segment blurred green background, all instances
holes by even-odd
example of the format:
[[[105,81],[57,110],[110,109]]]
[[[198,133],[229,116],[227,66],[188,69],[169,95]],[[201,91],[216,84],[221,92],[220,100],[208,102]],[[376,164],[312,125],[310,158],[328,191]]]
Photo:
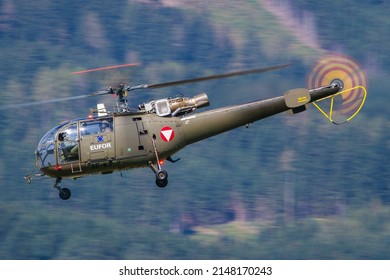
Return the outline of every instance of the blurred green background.
[[[52,1],[0,0],[0,78],[1,82],[0,139],[0,259],[390,259],[390,246],[389,123],[388,96],[390,64],[390,2],[382,0],[311,1],[307,0],[198,1],[184,0]],[[75,181],[63,181],[73,192],[69,201],[60,201],[52,179],[36,181],[29,187],[22,178],[34,168],[34,150],[44,133],[62,121],[85,116],[98,102],[113,103],[112,97],[3,109],[9,105],[87,94],[122,81],[129,83],[156,83],[289,62],[295,62],[289,69],[268,73],[135,93],[128,100],[135,106],[154,98],[174,96],[181,93],[188,96],[207,91],[212,108],[276,96],[294,87],[304,87],[311,67],[319,57],[330,52],[346,54],[359,61],[366,73],[369,83],[367,101],[360,114],[350,123],[340,126],[331,125],[315,108],[295,116],[282,114],[192,145],[176,154],[183,160],[164,165],[170,175],[170,184],[165,190],[154,186],[154,174],[148,169],[139,169],[119,174],[91,176]],[[134,68],[72,76],[68,73],[83,69],[135,62],[141,64]]]

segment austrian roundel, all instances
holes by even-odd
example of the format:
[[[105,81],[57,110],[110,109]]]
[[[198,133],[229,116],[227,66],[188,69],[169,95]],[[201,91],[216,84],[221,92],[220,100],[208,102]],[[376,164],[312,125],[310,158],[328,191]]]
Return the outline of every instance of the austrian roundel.
[[[174,132],[173,128],[169,127],[170,126],[166,126],[161,129],[160,134],[161,139],[166,142],[169,142],[173,140],[175,135]]]

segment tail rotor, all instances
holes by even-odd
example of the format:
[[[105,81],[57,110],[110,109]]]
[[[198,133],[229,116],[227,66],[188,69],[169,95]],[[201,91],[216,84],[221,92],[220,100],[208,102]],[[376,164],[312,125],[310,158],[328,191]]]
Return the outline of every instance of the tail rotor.
[[[321,58],[314,66],[307,80],[308,88],[316,88],[331,85],[337,85],[342,89],[336,94],[325,98],[312,103],[316,108],[327,118],[334,124],[341,124],[349,121],[357,115],[363,106],[367,95],[367,82],[366,77],[362,69],[355,61],[348,57],[343,55],[328,55],[328,56]]]

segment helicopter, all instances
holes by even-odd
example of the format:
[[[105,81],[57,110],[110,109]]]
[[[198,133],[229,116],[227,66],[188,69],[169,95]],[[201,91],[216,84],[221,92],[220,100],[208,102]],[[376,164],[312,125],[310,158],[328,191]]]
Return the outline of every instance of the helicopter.
[[[216,135],[257,121],[287,111],[294,115],[305,111],[311,102],[328,120],[337,125],[349,121],[360,111],[366,98],[366,80],[359,66],[350,58],[343,56],[331,56],[317,62],[308,81],[308,87],[290,90],[279,96],[247,103],[198,112],[195,110],[207,107],[210,103],[206,93],[201,93],[191,97],[178,96],[154,100],[140,104],[137,108],[130,108],[127,99],[128,92],[145,89],[153,89],[242,75],[268,72],[284,68],[291,64],[283,64],[177,81],[155,84],[143,84],[132,86],[124,84],[114,88],[112,87],[87,95],[93,97],[105,95],[116,95],[117,103],[113,111],[107,110],[104,104],[98,104],[93,116],[75,119],[62,123],[49,130],[40,140],[35,153],[37,171],[25,176],[25,180],[30,184],[34,178],[51,177],[55,179],[54,188],[58,190],[60,199],[67,200],[71,197],[70,189],[62,186],[62,180],[68,178],[75,179],[94,174],[109,174],[134,168],[149,167],[154,173],[156,185],[160,188],[168,186],[168,172],[162,167],[164,160],[175,164],[179,159],[173,159],[174,154],[189,145]],[[327,100],[327,105],[320,105]]]

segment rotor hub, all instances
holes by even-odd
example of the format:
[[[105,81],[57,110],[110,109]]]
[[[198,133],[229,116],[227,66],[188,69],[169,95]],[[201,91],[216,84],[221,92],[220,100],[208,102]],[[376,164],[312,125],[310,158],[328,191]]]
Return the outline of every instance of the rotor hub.
[[[330,83],[331,86],[339,88],[341,90],[345,89],[344,88],[344,83],[340,78],[337,78],[333,79]]]

